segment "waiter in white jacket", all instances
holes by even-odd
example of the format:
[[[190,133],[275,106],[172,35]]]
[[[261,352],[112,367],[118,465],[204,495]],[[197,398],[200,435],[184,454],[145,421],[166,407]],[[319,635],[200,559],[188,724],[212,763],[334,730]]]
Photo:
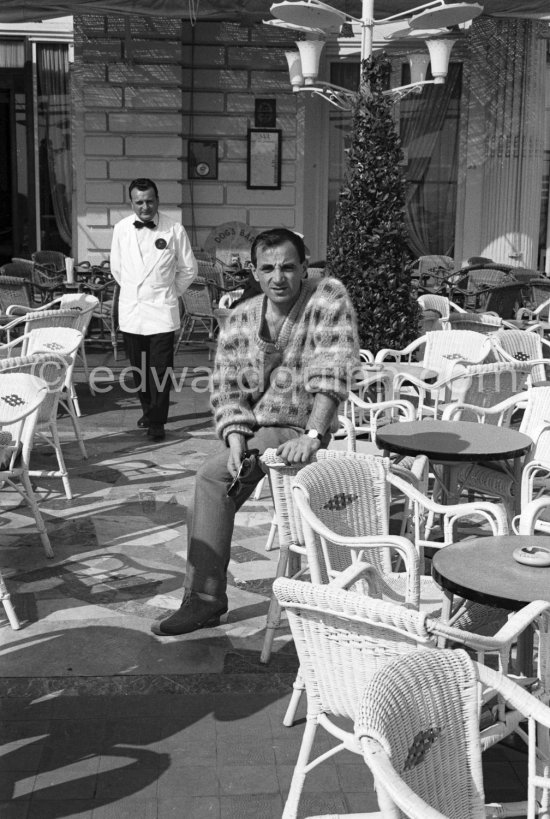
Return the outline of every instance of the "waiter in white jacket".
[[[134,381],[141,403],[142,415],[137,423],[155,442],[165,438],[164,426],[168,417],[170,388],[172,384],[174,333],[180,325],[179,299],[197,275],[197,265],[184,227],[158,211],[159,201],[157,186],[151,179],[139,178],[130,183],[129,192],[133,214],[117,223],[114,228],[110,261],[112,275],[120,286],[119,307],[119,325],[124,337],[126,350],[134,373]]]

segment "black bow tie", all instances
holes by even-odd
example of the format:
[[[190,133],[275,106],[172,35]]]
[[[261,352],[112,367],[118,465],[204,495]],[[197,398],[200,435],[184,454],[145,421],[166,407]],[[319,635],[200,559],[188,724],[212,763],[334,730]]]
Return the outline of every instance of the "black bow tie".
[[[134,227],[137,229],[147,228],[152,230],[156,228],[156,224],[152,221],[143,221],[139,220],[134,222]]]

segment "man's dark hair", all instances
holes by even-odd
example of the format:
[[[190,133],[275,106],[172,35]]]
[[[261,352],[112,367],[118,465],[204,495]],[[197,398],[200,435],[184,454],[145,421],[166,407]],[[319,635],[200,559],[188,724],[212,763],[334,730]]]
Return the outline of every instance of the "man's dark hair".
[[[251,248],[251,261],[254,267],[256,267],[257,261],[257,254],[258,248],[262,249],[276,247],[288,242],[294,246],[298,254],[300,263],[303,263],[306,258],[306,251],[304,241],[299,235],[288,229],[284,228],[275,228],[260,233],[255,239]]]
[[[132,181],[129,186],[129,195],[131,200],[132,190],[137,189],[140,191],[144,191],[151,188],[154,190],[156,198],[159,198],[158,190],[157,186],[154,181],[147,178],[137,178]]]

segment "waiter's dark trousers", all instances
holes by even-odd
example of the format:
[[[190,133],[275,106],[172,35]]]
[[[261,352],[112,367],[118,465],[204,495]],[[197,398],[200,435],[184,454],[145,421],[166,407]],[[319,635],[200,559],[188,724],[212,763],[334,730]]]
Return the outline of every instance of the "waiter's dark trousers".
[[[172,386],[172,377],[174,358],[173,352],[174,346],[174,332],[163,333],[148,335],[141,335],[124,332],[123,335],[127,354],[133,369],[134,385],[141,403],[143,415],[152,426],[160,426],[165,424],[168,418],[170,390]]]

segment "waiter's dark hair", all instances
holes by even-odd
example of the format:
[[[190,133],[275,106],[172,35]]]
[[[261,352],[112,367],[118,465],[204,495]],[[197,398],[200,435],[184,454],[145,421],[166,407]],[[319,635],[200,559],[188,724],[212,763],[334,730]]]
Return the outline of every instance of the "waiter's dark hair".
[[[156,198],[159,199],[158,189],[154,181],[147,178],[137,178],[132,181],[129,186],[129,195],[131,199],[132,191],[135,189],[142,191],[152,188],[154,190]]]
[[[256,267],[257,261],[257,250],[266,248],[277,247],[289,241],[295,248],[298,254],[299,260],[302,264],[306,258],[305,244],[301,236],[286,228],[274,228],[258,234],[253,243],[251,249],[251,260],[254,267]]]

